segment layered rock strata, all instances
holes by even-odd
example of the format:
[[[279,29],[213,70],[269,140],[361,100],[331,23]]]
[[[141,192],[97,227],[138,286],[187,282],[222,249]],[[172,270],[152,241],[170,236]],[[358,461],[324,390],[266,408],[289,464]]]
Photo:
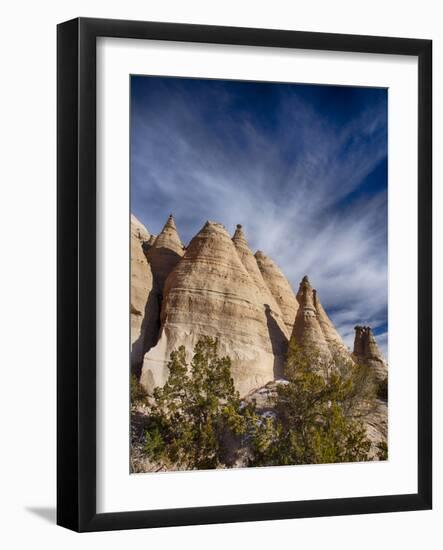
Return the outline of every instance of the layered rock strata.
[[[300,284],[298,292],[296,297],[299,304],[291,338],[296,342],[296,344],[314,356],[318,354],[318,358],[323,363],[329,363],[333,356],[329,348],[327,341],[317,314],[314,295],[314,290],[311,285],[307,276],[304,276]]]
[[[382,355],[379,349],[375,338],[371,328],[368,326],[355,326],[355,334],[353,355],[356,362],[368,365],[374,373],[376,381],[380,382],[386,379],[388,374],[388,369],[387,364]]]
[[[162,293],[166,279],[175,267],[182,257],[184,252],[182,244],[172,215],[170,215],[164,227],[157,237],[153,240],[148,241],[148,248],[146,254],[153,273],[155,287],[158,292]]]
[[[151,235],[135,216],[131,216],[131,363],[140,374],[142,360],[145,355],[142,382],[149,391],[156,385],[163,384],[168,374],[166,366],[171,351],[184,344],[190,353],[200,337],[206,335],[218,337],[221,351],[233,359],[233,375],[237,388],[244,394],[281,376],[289,336],[305,348],[318,353],[325,363],[330,362],[337,352],[348,358],[370,365],[379,381],[387,377],[387,367],[369,327],[356,327],[354,354],[350,354],[321,303],[318,294],[305,276],[302,280],[296,298],[289,283],[275,263],[260,251],[253,255],[245,237],[242,226],[238,225],[231,241],[222,225],[209,221],[191,242],[187,249],[182,245],[172,214],[158,236]]]
[[[254,283],[260,295],[259,299],[262,303],[264,308],[269,308],[272,315],[282,333],[288,338],[290,334],[284,320],[282,312],[280,308],[265,282],[256,260],[247,242],[242,226],[238,224],[232,239],[238,255],[240,259]]]
[[[342,356],[347,359],[352,358],[347,347],[321,304],[317,291],[313,288],[313,300],[316,313],[320,326],[329,349],[333,357],[337,354]]]
[[[140,376],[144,354],[157,343],[160,329],[160,313],[163,296],[163,290],[166,279],[183,255],[183,247],[172,215],[170,215],[165,225],[158,236],[151,235],[134,216],[134,230],[131,234],[131,266],[134,262],[134,269],[131,269],[131,278],[136,278],[131,288],[131,295],[133,287],[136,295],[142,293],[141,299],[137,301],[138,305],[131,303],[131,327],[134,323],[134,329],[130,331],[134,333],[131,354],[131,362],[132,370],[136,375]],[[140,280],[144,277],[143,290],[140,286]]]
[[[161,316],[161,329],[159,341],[145,356],[141,378],[141,382],[149,392],[154,386],[164,384],[168,375],[167,362],[172,351],[184,344],[190,358],[195,345],[202,336],[218,337],[220,354],[229,356],[232,361],[232,374],[236,387],[242,395],[269,382],[281,371],[286,345],[286,337],[279,325],[270,306],[266,308],[259,290],[241,260],[233,242],[223,226],[214,222],[207,222],[190,243],[183,257],[166,280]]]
[[[298,309],[298,303],[294,293],[289,282],[280,269],[270,258],[265,255],[262,251],[258,250],[255,254],[255,258],[260,271],[264,280],[276,302],[280,308],[289,335],[291,334]]]

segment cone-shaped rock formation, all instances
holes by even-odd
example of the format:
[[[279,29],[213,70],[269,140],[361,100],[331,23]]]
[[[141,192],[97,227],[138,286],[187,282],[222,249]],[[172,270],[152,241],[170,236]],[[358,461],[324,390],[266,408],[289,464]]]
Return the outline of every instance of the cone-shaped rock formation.
[[[175,267],[183,255],[183,246],[180,240],[174,220],[172,215],[170,215],[163,229],[155,239],[153,243],[149,243],[149,247],[146,253],[149,262],[151,266],[154,279],[154,285],[158,293],[162,293],[166,279],[170,273]]]
[[[320,326],[332,355],[339,354],[343,355],[349,359],[351,355],[341,337],[321,304],[317,291],[314,288],[313,293],[314,304]]]
[[[353,355],[356,361],[367,365],[372,368],[377,382],[380,382],[387,378],[388,370],[387,365],[379,349],[374,336],[372,330],[369,326],[355,326],[355,335]]]
[[[319,353],[322,360],[329,361],[333,358],[330,351],[318,317],[315,305],[314,290],[311,285],[307,276],[304,276],[300,284],[297,299],[299,306],[295,320],[292,337],[298,345],[311,353]]]
[[[291,335],[284,321],[283,315],[280,308],[265,282],[262,275],[255,258],[249,246],[243,231],[242,225],[238,224],[236,230],[232,239],[238,255],[240,259],[256,286],[260,294],[260,299],[264,306],[268,305],[278,325],[283,333],[288,337]]]
[[[150,392],[154,386],[163,384],[168,376],[167,365],[171,351],[184,344],[190,357],[197,340],[205,335],[218,338],[220,355],[229,355],[232,361],[231,370],[236,387],[243,395],[273,379],[281,368],[285,351],[286,339],[273,316],[270,307],[264,307],[255,283],[244,266],[229,235],[221,224],[208,221],[187,247],[185,254],[166,281],[161,316],[161,332],[158,344],[145,355],[141,382]]]
[[[256,261],[264,280],[280,309],[289,334],[291,334],[298,309],[298,303],[290,284],[278,266],[259,249],[255,255]]]
[[[319,352],[322,359],[328,362],[339,352],[346,357],[372,366],[378,381],[387,376],[387,367],[369,327],[356,327],[354,354],[350,354],[322,305],[318,295],[306,276],[302,279],[296,298],[288,281],[275,263],[259,251],[253,255],[246,240],[242,226],[238,225],[231,240],[222,224],[207,222],[186,249],[182,246],[173,217],[169,217],[163,229],[155,238],[135,217],[131,215],[131,335],[132,349],[131,360],[134,372],[141,374],[141,382],[150,392],[155,386],[164,384],[168,374],[167,365],[171,351],[184,344],[190,357],[199,337],[208,336],[219,338],[220,353],[231,356],[234,382],[242,395],[282,376],[283,366],[289,336],[306,349]]]

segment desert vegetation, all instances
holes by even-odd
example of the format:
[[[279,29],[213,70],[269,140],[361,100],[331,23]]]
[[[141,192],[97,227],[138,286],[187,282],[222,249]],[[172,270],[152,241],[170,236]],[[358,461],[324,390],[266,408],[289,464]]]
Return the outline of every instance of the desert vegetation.
[[[376,457],[370,455],[371,444],[366,431],[365,420],[374,410],[380,393],[385,391],[374,380],[370,368],[357,364],[338,353],[331,359],[324,359],[317,349],[298,346],[295,341],[291,341],[286,358],[283,378],[260,390],[261,394],[254,392],[242,398],[236,390],[231,373],[231,358],[219,355],[217,339],[205,337],[198,341],[189,360],[183,345],[171,353],[168,365],[169,375],[165,385],[154,389],[150,396],[133,376],[131,383],[131,424],[132,428],[131,467],[133,472],[308,464],[362,461],[374,458],[387,459],[387,446],[385,441],[378,443]]]

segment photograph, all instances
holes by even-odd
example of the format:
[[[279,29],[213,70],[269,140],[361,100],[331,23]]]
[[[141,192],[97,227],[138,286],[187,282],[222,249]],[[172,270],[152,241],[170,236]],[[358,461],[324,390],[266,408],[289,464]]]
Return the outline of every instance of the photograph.
[[[317,550],[435,550],[442,546],[443,492],[439,467],[443,462],[443,379],[437,366],[443,362],[443,245],[443,154],[443,106],[443,30],[440,5],[429,0],[404,6],[375,0],[365,9],[349,0],[296,3],[279,0],[271,3],[180,1],[156,2],[87,0],[24,2],[3,4],[3,72],[1,128],[5,136],[2,169],[2,357],[1,549],[97,550],[98,542],[109,550],[152,548],[186,550],[267,549],[286,541]]]
[[[437,216],[443,205],[443,172],[443,126],[433,92],[443,90],[443,29],[437,8],[428,0],[408,8],[382,2],[364,11],[349,0],[301,4],[224,2],[220,7],[198,0],[156,3],[88,1],[24,2],[4,7],[4,129],[2,234],[4,337],[2,415],[2,549],[26,549],[43,541],[46,550],[75,549],[96,550],[98,538],[111,550],[125,546],[187,550],[268,549],[283,540],[325,550],[437,549],[443,522],[443,486],[436,475],[443,457],[441,392],[443,296],[437,285],[443,278],[443,216]],[[21,349],[30,355],[16,367]],[[28,313],[37,319],[28,330]]]
[[[388,127],[388,90],[384,88],[130,75],[130,328],[130,473],[138,473],[374,461],[388,460]]]

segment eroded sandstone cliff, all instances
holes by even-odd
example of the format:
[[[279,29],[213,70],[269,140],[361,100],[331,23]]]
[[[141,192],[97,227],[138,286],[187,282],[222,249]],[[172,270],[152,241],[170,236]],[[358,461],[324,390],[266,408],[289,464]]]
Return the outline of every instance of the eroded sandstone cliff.
[[[266,383],[281,373],[287,339],[269,305],[263,304],[263,297],[238,255],[234,244],[226,230],[221,224],[208,221],[190,243],[183,257],[166,280],[161,317],[161,329],[158,344],[145,355],[141,382],[150,392],[154,385],[163,384],[168,374],[166,364],[171,351],[183,344],[190,353],[200,337],[205,335],[218,338],[220,354],[230,356],[232,363],[232,374],[237,389],[243,394]]]
[[[307,276],[304,276],[300,284],[298,292],[296,297],[299,304],[291,338],[295,341],[297,345],[313,354],[318,353],[322,362],[326,363],[331,362],[333,355],[329,347],[318,316],[314,295],[315,291],[312,287]]]
[[[291,334],[298,309],[298,303],[292,288],[289,282],[280,269],[271,258],[265,255],[262,251],[258,250],[255,254],[257,264],[265,282],[281,310],[287,329],[289,335]]]
[[[168,219],[164,227],[158,236],[150,235],[146,228],[131,214],[131,360],[132,371],[139,377],[145,353],[157,343],[160,329],[160,314],[165,280],[183,255],[183,248],[172,215]]]
[[[202,336],[216,337],[219,342],[219,353],[231,357],[234,383],[241,396],[264,402],[258,405],[267,415],[277,384],[283,383],[283,367],[289,337],[306,349],[317,350],[325,363],[331,363],[338,352],[347,360],[370,366],[377,383],[387,378],[387,365],[369,327],[357,327],[353,354],[350,353],[321,303],[317,291],[311,286],[308,277],[303,277],[296,297],[284,274],[273,261],[259,250],[253,255],[241,225],[238,225],[232,238],[221,224],[208,221],[184,249],[172,215],[158,236],[150,235],[148,231],[135,217],[131,215],[131,320],[132,366],[146,390],[151,393],[155,386],[164,384],[168,375],[167,364],[172,351],[184,344],[190,359],[195,345]],[[365,418],[366,429],[372,444],[371,455],[376,456],[379,443],[387,439],[387,403],[381,399]]]
[[[168,276],[172,271],[183,256],[184,249],[177,231],[176,225],[172,215],[170,215],[162,230],[154,240],[149,241],[146,254],[148,261],[151,266],[154,279],[154,284],[157,291],[161,294]]]
[[[388,374],[388,369],[387,364],[380,351],[373,333],[371,327],[367,326],[355,326],[355,335],[353,355],[355,359],[355,361],[369,366],[374,373],[376,381],[379,383],[386,379]]]
[[[288,339],[290,335],[288,328],[285,323],[283,314],[280,308],[266,283],[260,270],[257,261],[248,244],[242,226],[238,224],[232,239],[238,255],[241,261],[246,269],[259,293],[259,299],[262,303],[265,310],[269,308],[270,312],[275,320],[280,330]]]
[[[144,352],[146,351],[146,332],[143,325],[145,320],[153,314],[152,308],[148,308],[148,299],[153,287],[153,278],[151,269],[143,250],[144,244],[149,240],[150,236],[148,231],[134,215],[131,215],[131,302],[130,306],[131,326],[131,366],[134,372],[138,372],[143,359]]]

